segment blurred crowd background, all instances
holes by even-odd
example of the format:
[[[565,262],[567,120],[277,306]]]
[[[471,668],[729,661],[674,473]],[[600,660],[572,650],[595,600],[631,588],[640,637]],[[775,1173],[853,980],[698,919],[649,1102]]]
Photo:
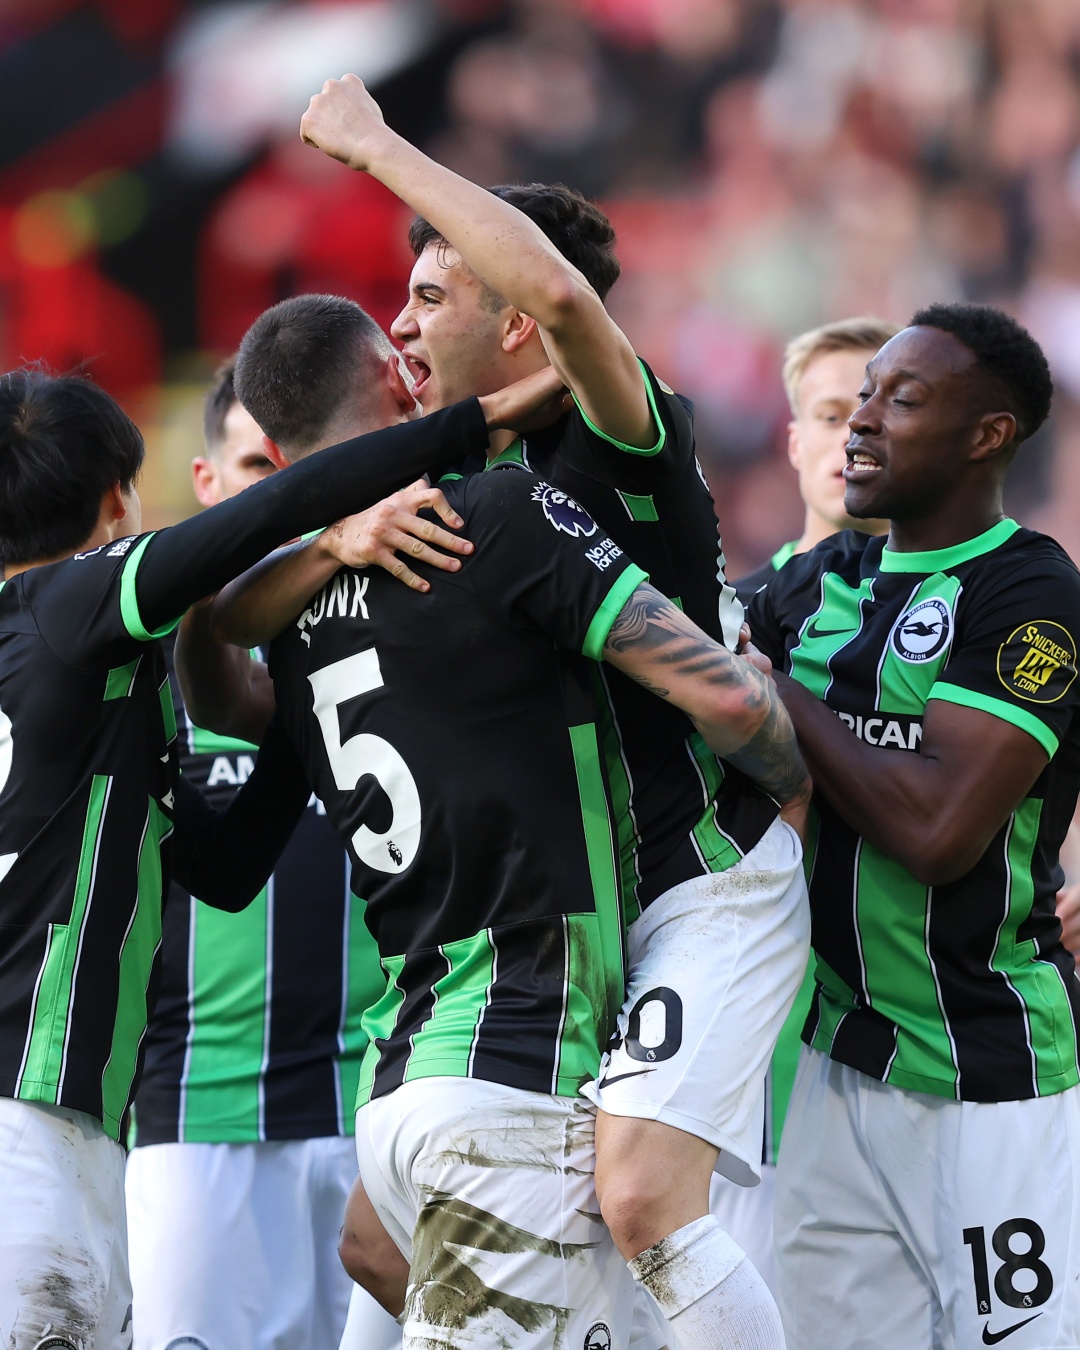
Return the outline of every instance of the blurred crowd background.
[[[151,444],[144,490],[151,525],[191,511],[188,464],[199,448],[199,405],[204,379],[263,307],[295,291],[322,290],[353,296],[387,324],[401,304],[411,260],[403,239],[408,213],[379,186],[300,145],[298,118],[324,78],[353,70],[370,83],[392,124],[443,162],[481,183],[561,179],[603,203],[616,225],[624,273],[610,304],[642,356],[696,404],[700,454],[722,517],[727,554],[737,575],[798,533],[802,516],[784,450],[787,412],[779,375],[782,346],[791,335],[823,321],[866,312],[904,322],[919,304],[946,298],[995,303],[1018,315],[1046,348],[1058,387],[1052,423],[1021,452],[1010,507],[1027,524],[1050,531],[1080,560],[1080,2],[1073,0],[315,0],[196,3],[192,0],[0,0],[0,367],[38,358],[61,370],[82,366],[125,403]]]

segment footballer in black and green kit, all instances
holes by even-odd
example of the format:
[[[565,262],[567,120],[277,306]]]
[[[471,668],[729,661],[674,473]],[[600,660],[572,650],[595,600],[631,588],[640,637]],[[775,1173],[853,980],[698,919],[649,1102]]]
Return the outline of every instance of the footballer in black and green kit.
[[[117,1141],[138,1076],[148,1009],[156,996],[163,888],[169,878],[172,844],[186,842],[187,863],[178,873],[203,898],[237,908],[260,887],[309,793],[290,748],[273,732],[251,782],[280,763],[290,786],[261,799],[266,810],[243,816],[244,793],[227,813],[243,843],[237,866],[215,867],[209,809],[176,771],[173,705],[159,643],[185,609],[282,541],[326,522],[347,500],[360,509],[469,436],[486,441],[486,422],[475,401],[437,421],[389,430],[359,449],[348,445],[323,458],[317,477],[304,465],[172,529],[141,535],[134,480],[143,459],[142,436],[110,398],[82,380],[19,371],[0,378],[0,471],[4,479],[0,525],[6,578],[0,590],[0,1075],[0,1176],[7,1206],[0,1241],[0,1329],[21,1350],[51,1332],[74,1341],[129,1344],[130,1323],[123,1212],[123,1153]]]
[[[817,814],[808,849],[816,985],[780,1155],[776,1217],[779,1294],[788,1334],[801,1347],[1010,1344],[1020,1347],[1073,1346],[1080,1332],[1075,1286],[1080,1269],[1080,988],[1054,910],[1062,875],[1057,859],[1080,788],[1077,664],[1080,574],[1058,544],[1002,515],[1000,486],[1016,448],[1047,416],[1051,386],[1043,355],[1026,331],[995,309],[941,305],[923,311],[869,363],[859,409],[850,417],[846,504],[850,515],[890,519],[888,540],[846,531],[791,559],[750,603],[753,640],[772,661],[815,778]]]

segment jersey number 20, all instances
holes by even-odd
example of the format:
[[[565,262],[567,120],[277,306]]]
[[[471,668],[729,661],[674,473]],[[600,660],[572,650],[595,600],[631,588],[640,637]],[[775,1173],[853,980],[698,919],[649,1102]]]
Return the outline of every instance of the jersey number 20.
[[[314,711],[320,726],[336,788],[346,793],[354,790],[363,776],[373,776],[390,801],[392,817],[389,829],[380,834],[361,824],[350,840],[357,857],[371,869],[392,874],[404,871],[416,857],[421,835],[421,806],[416,784],[401,754],[383,738],[366,732],[341,740],[339,709],[343,703],[383,687],[384,683],[376,650],[370,649],[353,654],[308,676],[314,695]]]

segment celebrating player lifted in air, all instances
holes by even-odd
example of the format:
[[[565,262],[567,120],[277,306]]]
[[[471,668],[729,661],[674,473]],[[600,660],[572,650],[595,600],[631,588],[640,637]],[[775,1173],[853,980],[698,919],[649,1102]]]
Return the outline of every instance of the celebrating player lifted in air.
[[[790,1342],[798,1350],[848,1350],[933,1345],[955,1350],[1007,1341],[1019,1350],[1080,1345],[1080,1068],[1077,1039],[1080,988],[1054,912],[1059,850],[1075,806],[1080,777],[1076,640],[1080,629],[1080,576],[1059,545],[1003,516],[1001,486],[1017,448],[1046,420],[1051,380],[1039,346],[1013,319],[991,308],[940,305],[923,310],[869,362],[848,444],[846,508],[856,518],[888,518],[888,539],[842,533],[787,563],[750,605],[754,638],[773,664],[814,775],[820,818],[810,887],[817,983],[780,1156],[776,1215],[779,1295]]]

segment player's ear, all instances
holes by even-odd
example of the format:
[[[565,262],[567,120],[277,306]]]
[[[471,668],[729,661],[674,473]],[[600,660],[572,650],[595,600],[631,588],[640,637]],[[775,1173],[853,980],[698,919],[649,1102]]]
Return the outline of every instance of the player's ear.
[[[995,458],[1004,450],[1014,448],[1018,428],[1015,416],[1009,412],[999,412],[984,415],[976,425],[971,462],[983,462]]]
[[[267,456],[277,469],[283,469],[289,467],[291,462],[274,441],[264,434],[262,438],[263,448]]]
[[[790,465],[797,472],[801,469],[801,453],[802,449],[796,421],[792,419],[787,425],[787,453]]]
[[[218,468],[214,461],[208,457],[200,456],[192,460],[192,471],[193,487],[196,498],[202,506],[206,507],[216,504],[220,499],[218,492]]]
[[[535,320],[515,308],[511,308],[505,321],[501,346],[509,354],[517,354],[536,336],[539,341],[539,331]]]
[[[393,407],[399,412],[410,418],[420,410],[420,406],[411,389],[411,383],[402,359],[398,353],[394,352],[387,357],[384,363],[384,374]]]
[[[101,512],[105,519],[110,523],[122,520],[127,513],[128,506],[124,490],[120,482],[114,482],[104,493],[102,499]]]

